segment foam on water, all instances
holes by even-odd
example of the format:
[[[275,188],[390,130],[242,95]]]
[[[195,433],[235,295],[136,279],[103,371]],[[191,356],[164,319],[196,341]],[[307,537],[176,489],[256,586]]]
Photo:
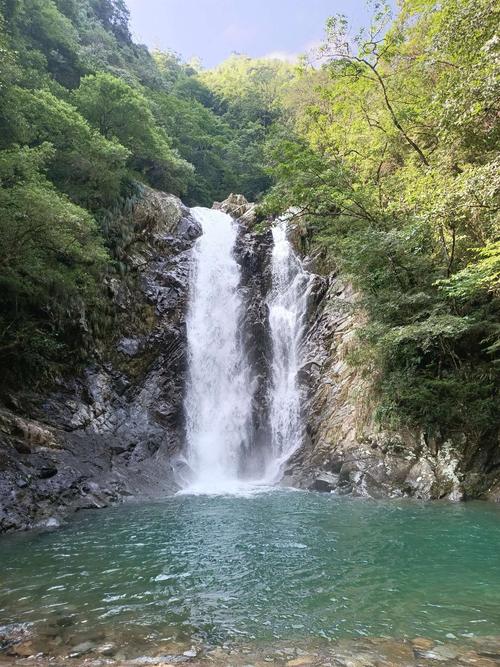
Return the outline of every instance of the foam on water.
[[[242,309],[242,299],[239,291],[240,271],[233,254],[237,230],[231,217],[223,212],[202,208],[193,208],[192,213],[201,224],[203,233],[195,245],[191,297],[187,321],[189,375],[185,402],[187,442],[186,460],[188,469],[185,489],[193,493],[235,493],[241,488],[239,464],[241,451],[249,446],[252,403],[252,393],[249,370],[245,361],[238,325]]]
[[[273,229],[272,288],[268,299],[269,319],[272,342],[272,384],[269,397],[269,441],[263,450],[254,451],[252,404],[255,388],[241,333],[241,324],[245,305],[240,285],[240,268],[233,254],[238,232],[237,225],[230,216],[220,211],[203,208],[193,208],[192,213],[201,225],[203,233],[195,244],[189,309],[187,319],[188,353],[188,378],[185,405],[187,446],[184,458],[178,469],[184,494],[256,494],[280,481],[285,463],[301,444],[303,435],[298,374],[308,290],[312,280],[287,239],[287,219],[279,220]],[[260,470],[258,479],[248,470]]]
[[[282,477],[284,465],[301,446],[303,439],[303,424],[301,412],[301,401],[298,374],[300,363],[301,344],[304,332],[308,297],[313,277],[305,270],[301,261],[294,251],[288,237],[288,220],[284,218],[277,221],[273,227],[272,288],[268,302],[270,323],[273,346],[272,388],[270,418],[271,432],[271,453],[266,472],[266,480],[277,483]]]

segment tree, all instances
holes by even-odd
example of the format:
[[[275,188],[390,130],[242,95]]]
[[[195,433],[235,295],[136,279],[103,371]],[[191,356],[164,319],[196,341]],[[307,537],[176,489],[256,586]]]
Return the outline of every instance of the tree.
[[[269,167],[276,183],[266,198],[262,213],[268,214],[292,207],[308,229],[312,243],[327,249],[332,261],[360,292],[369,323],[361,331],[362,349],[357,358],[373,371],[380,401],[379,416],[386,423],[406,423],[446,436],[462,430],[479,441],[494,434],[498,407],[496,355],[498,351],[499,284],[497,243],[499,231],[498,126],[498,77],[494,76],[495,25],[499,16],[492,0],[447,0],[441,4],[430,0],[406,0],[393,24],[387,7],[378,2],[372,28],[351,39],[344,16],[328,20],[326,41],[320,52],[324,62],[320,71],[306,67],[301,83],[302,99],[289,95],[287,125],[268,141]]]
[[[36,148],[16,148],[0,151],[0,350],[2,386],[21,381],[47,379],[69,358],[80,358],[90,335],[87,308],[98,301],[98,278],[107,258],[94,221],[87,212],[73,204],[49,183],[43,173],[46,163],[53,158],[54,150],[49,144],[43,144]]]
[[[8,28],[14,40],[21,64],[35,75],[39,75],[39,71],[45,64],[49,73],[61,84],[71,87],[77,84],[81,73],[78,51],[78,34],[72,22],[58,10],[54,0],[19,0],[14,3],[7,3],[4,10]]]
[[[91,0],[91,5],[97,17],[105,28],[113,32],[118,39],[125,42],[131,42],[131,37],[129,29],[129,23],[130,13],[124,0]]]
[[[73,93],[73,101],[80,112],[107,140],[116,140],[131,151],[131,166],[140,173],[154,186],[178,194],[183,194],[194,172],[191,165],[181,158],[171,147],[167,135],[156,123],[149,104],[144,95],[121,80],[107,73],[98,73],[84,78],[79,88]]]
[[[13,144],[24,144],[31,147],[35,147],[49,141],[55,149],[54,156],[48,166],[48,173],[51,179],[77,202],[93,210],[111,205],[119,195],[122,180],[125,176],[127,159],[130,153],[114,139],[106,139],[89,125],[74,107],[45,90],[31,91],[13,85],[6,95],[4,110],[4,123],[10,130],[3,135],[4,147],[8,147]]]

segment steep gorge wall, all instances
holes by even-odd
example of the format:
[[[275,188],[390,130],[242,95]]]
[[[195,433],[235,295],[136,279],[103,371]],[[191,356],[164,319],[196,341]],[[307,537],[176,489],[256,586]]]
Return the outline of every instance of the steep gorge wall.
[[[374,497],[414,497],[427,500],[442,498],[457,500],[479,497],[494,500],[500,500],[500,448],[498,443],[481,443],[469,441],[463,433],[448,439],[431,437],[423,431],[405,429],[389,430],[382,428],[375,418],[377,403],[371,376],[352,364],[349,357],[359,344],[357,332],[365,319],[359,307],[359,299],[351,286],[333,274],[323,279],[326,284],[323,293],[313,301],[309,318],[310,324],[304,344],[304,363],[301,371],[304,395],[304,417],[306,421],[305,446],[290,463],[286,477],[288,482],[301,487],[346,494]]]
[[[83,508],[100,508],[128,496],[155,496],[170,493],[177,489],[171,465],[184,445],[183,397],[187,366],[186,312],[188,303],[191,247],[202,231],[185,206],[173,196],[147,189],[130,214],[134,232],[126,250],[126,278],[114,278],[102,287],[112,294],[117,324],[116,336],[82,376],[63,379],[47,397],[28,391],[10,398],[8,404],[0,408],[0,532],[56,524],[69,512]],[[283,483],[302,488],[373,497],[404,497],[461,499],[475,497],[500,499],[500,448],[497,443],[469,443],[464,435],[445,442],[416,431],[381,429],[374,416],[377,405],[371,379],[351,363],[349,356],[358,344],[357,331],[364,321],[353,289],[335,274],[321,275],[319,270],[310,291],[301,378],[305,432],[304,445],[288,464]],[[255,449],[269,446],[269,407],[272,355],[267,299],[271,285],[272,233],[255,226],[255,207],[234,194],[223,203],[214,205],[237,218],[240,230],[235,252],[241,268],[241,288],[246,306],[240,329],[253,373]]]
[[[183,434],[183,399],[186,362],[186,332],[185,321],[189,284],[190,249],[201,231],[185,206],[175,197],[146,188],[131,213],[133,232],[126,251],[127,274],[125,279],[112,278],[104,288],[112,293],[118,331],[108,347],[82,376],[63,379],[47,397],[26,391],[23,395],[12,396],[0,413],[0,532],[46,524],[55,525],[66,513],[82,508],[103,507],[127,495],[158,495],[174,490],[170,460],[181,445]]]

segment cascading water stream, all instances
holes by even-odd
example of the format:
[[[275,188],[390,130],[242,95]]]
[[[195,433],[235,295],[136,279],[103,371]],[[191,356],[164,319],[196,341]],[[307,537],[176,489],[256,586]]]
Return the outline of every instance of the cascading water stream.
[[[300,395],[297,375],[300,363],[299,357],[310,277],[295,254],[287,237],[286,220],[279,221],[273,230],[272,279],[273,283],[268,303],[273,352],[272,387],[269,403],[270,441],[264,456],[264,465],[255,466],[263,471],[260,479],[248,479],[245,463],[252,459],[252,404],[255,387],[240,333],[244,302],[238,289],[240,282],[240,268],[234,256],[237,228],[232,218],[223,212],[197,207],[191,211],[202,227],[203,233],[195,244],[190,305],[187,318],[188,358],[189,368],[185,403],[187,448],[181,483],[187,493],[231,493],[257,486],[275,484],[281,479],[285,463],[301,444],[303,432],[301,421]]]
[[[201,225],[203,233],[195,245],[191,300],[187,321],[189,371],[185,406],[187,418],[187,461],[190,471],[187,489],[194,492],[229,492],[238,488],[240,454],[248,444],[252,394],[238,329],[242,303],[238,288],[240,277],[239,267],[233,255],[237,232],[231,217],[223,212],[196,207],[192,212]]]
[[[287,234],[288,220],[284,218],[277,221],[273,227],[272,288],[268,301],[271,332],[273,347],[272,390],[270,412],[271,440],[271,454],[267,468],[266,477],[269,483],[276,483],[281,479],[284,465],[302,444],[303,436],[300,390],[298,376],[301,344],[304,332],[308,297],[313,276],[305,270],[299,258],[294,251]]]

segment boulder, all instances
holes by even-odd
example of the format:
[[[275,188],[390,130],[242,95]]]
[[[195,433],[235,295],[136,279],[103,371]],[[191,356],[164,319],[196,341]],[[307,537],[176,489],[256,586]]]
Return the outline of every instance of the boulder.
[[[312,490],[323,492],[331,492],[337,489],[339,485],[339,474],[332,473],[327,471],[322,471],[317,474],[310,488]]]
[[[239,221],[245,228],[250,228],[256,223],[256,205],[247,201],[243,195],[231,193],[227,199],[222,202],[216,202],[213,206],[214,209],[223,211]]]

